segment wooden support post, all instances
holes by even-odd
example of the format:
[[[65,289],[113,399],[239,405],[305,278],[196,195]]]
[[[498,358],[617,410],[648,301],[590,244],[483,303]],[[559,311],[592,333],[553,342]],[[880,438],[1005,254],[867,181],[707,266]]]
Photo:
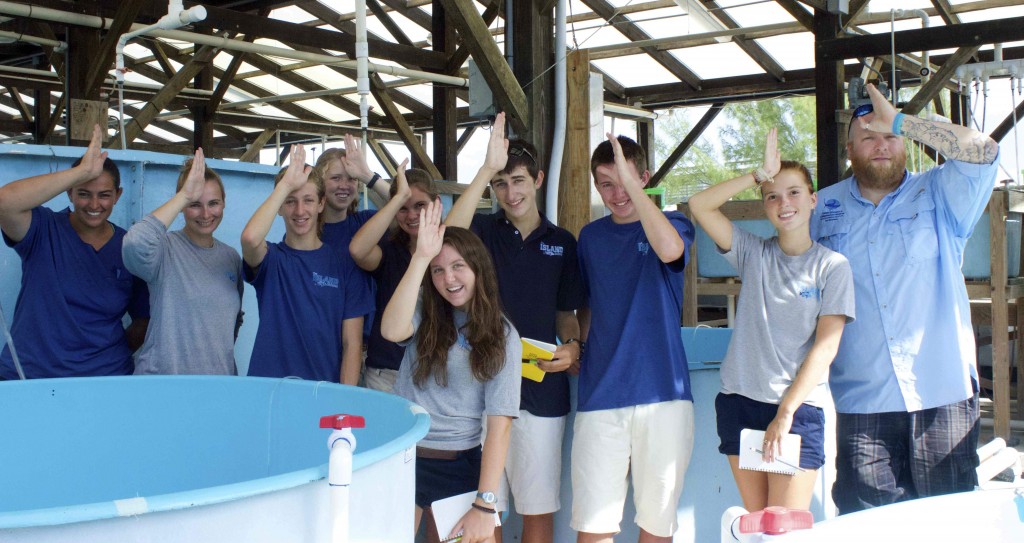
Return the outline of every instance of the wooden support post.
[[[991,326],[992,344],[992,372],[994,415],[994,436],[1010,439],[1010,417],[1009,400],[1010,382],[1008,338],[1007,267],[1006,219],[1007,215],[1007,193],[1003,191],[995,191],[989,203],[991,241],[990,242],[991,276],[990,280],[992,312]]]
[[[839,147],[835,114],[842,106],[843,70],[842,60],[828,59],[819,43],[836,37],[840,28],[837,16],[816,7],[814,16],[815,56],[815,72],[817,133],[818,185],[819,190],[838,182],[842,173],[839,158],[841,151]]]
[[[66,97],[65,104],[72,105],[77,100],[98,101],[100,97],[98,85],[91,93],[87,86],[88,78],[93,69],[93,56],[100,46],[100,35],[98,30],[76,26],[68,26],[69,60],[67,64]],[[73,138],[72,133],[86,133],[86,127],[79,127],[75,126],[76,119],[69,107],[69,112],[66,130],[68,145],[87,146],[89,142],[88,138]],[[82,123],[91,123],[89,119],[80,117]],[[91,124],[88,128],[88,133],[91,134]]]
[[[433,122],[434,130],[433,161],[440,173],[441,179],[458,180],[457,110],[456,95],[453,88],[441,85],[433,85]],[[443,3],[439,0],[434,0],[432,6],[432,33],[434,50],[450,55],[455,51],[457,38],[455,34],[454,25],[450,24]]]
[[[533,144],[539,153],[536,158],[540,170],[547,170],[550,160],[555,116],[554,83],[555,70],[550,68],[556,60],[556,55],[565,55],[564,51],[560,53],[554,52],[553,36],[554,32],[553,10],[538,10],[538,1],[526,1],[512,2],[511,27],[508,33],[512,47],[512,71],[525,93],[529,116],[524,130],[515,135]],[[546,205],[546,191],[541,189],[538,193],[538,207],[543,210]]]
[[[585,49],[570,52],[567,58],[567,94],[568,106],[565,144],[558,198],[558,223],[578,238],[581,228],[590,222],[590,103],[589,90],[590,72],[589,54]]]
[[[682,312],[682,326],[689,327],[695,327],[698,323],[698,314],[697,271],[697,248],[696,243],[692,243],[687,249],[688,253],[688,259],[684,271],[683,303]],[[680,203],[677,207],[678,211],[683,212],[693,222],[693,217],[689,210],[688,205],[684,203]]]
[[[258,163],[260,152],[266,144],[276,133],[276,131],[271,129],[264,129],[254,140],[239,159],[240,162]]]

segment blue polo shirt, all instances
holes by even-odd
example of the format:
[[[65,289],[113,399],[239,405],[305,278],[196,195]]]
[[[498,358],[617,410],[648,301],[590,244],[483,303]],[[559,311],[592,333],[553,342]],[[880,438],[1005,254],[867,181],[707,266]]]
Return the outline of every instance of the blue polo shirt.
[[[591,313],[591,322],[587,346],[581,365],[578,392],[578,411],[593,411],[679,400],[692,400],[688,368],[680,334],[684,268],[694,236],[694,226],[681,212],[665,212],[666,216],[685,244],[684,256],[671,263],[663,263],[652,248],[640,221],[617,225],[609,216],[597,220],[582,228],[579,243],[579,255]]]
[[[110,375],[127,375],[133,372],[132,352],[127,343],[122,322],[123,315],[127,312],[134,318],[149,318],[148,290],[144,282],[129,273],[122,260],[122,246],[125,230],[115,225],[113,237],[98,251],[83,241],[71,225],[69,208],[56,212],[41,206],[32,210],[30,226],[24,238],[15,243],[4,234],[4,240],[22,259],[21,287],[15,308],[11,332],[26,378],[35,378]],[[7,379],[18,378],[8,346],[4,346],[0,366],[0,375]]]
[[[579,269],[575,238],[568,231],[553,224],[542,215],[540,225],[524,240],[518,230],[506,217],[503,210],[491,215],[474,215],[471,230],[478,235],[491,254],[494,261],[504,309],[521,337],[556,343],[557,332],[556,311],[574,311],[585,306],[585,297]],[[547,373],[542,382],[522,379],[521,408],[536,416],[557,417],[566,415],[570,410],[570,402],[568,378],[565,372]]]
[[[971,379],[976,379],[975,343],[970,316],[970,309],[961,267],[965,244],[988,203],[998,168],[998,158],[991,164],[972,164],[951,160],[922,174],[906,174],[900,186],[875,205],[862,196],[854,177],[819,191],[817,207],[811,221],[811,235],[826,246],[846,256],[852,266],[858,319],[845,327],[838,353],[830,371],[830,384],[838,413],[911,412],[961,402],[973,394]]]
[[[364,277],[347,252],[340,253],[327,243],[314,250],[296,250],[284,244],[268,243],[266,256],[256,270],[244,263],[243,269],[246,281],[253,285],[256,292],[259,312],[259,324],[248,371],[249,376],[281,377],[294,376],[305,379],[339,382],[342,353],[342,327],[344,320],[365,315],[373,310],[373,300],[365,286]]]

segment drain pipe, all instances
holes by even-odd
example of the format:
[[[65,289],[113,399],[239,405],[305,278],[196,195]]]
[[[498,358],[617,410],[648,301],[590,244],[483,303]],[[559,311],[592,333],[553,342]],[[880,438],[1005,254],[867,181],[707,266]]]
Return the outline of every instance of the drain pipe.
[[[556,58],[554,84],[555,106],[555,114],[552,147],[548,171],[545,212],[546,217],[554,224],[558,224],[558,200],[561,170],[564,152],[566,135],[567,96],[566,39],[566,12],[567,0],[559,0],[556,5],[555,20],[555,42],[554,49]]]
[[[119,132],[121,143],[121,149],[127,149],[124,118],[124,99],[123,95],[125,67],[124,58],[124,49],[129,41],[137,37],[155,30],[173,30],[182,26],[204,20],[207,15],[206,8],[200,5],[184,10],[182,0],[170,0],[168,4],[168,13],[159,19],[155,24],[131,31],[121,35],[116,45],[116,63],[115,72],[118,94]]]
[[[349,489],[352,478],[352,460],[356,445],[356,439],[352,431],[353,428],[365,428],[365,419],[360,416],[338,414],[321,417],[320,428],[329,428],[333,430],[326,442],[330,451],[328,478],[330,488],[331,538],[332,543],[347,543],[349,539]]]

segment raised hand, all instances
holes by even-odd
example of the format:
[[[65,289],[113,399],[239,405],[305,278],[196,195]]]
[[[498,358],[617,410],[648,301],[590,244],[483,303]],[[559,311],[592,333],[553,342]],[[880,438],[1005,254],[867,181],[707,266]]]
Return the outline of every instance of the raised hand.
[[[442,205],[440,199],[436,199],[420,210],[420,223],[415,251],[415,256],[427,259],[432,259],[440,253],[443,243],[443,235],[446,227],[441,223]]]
[[[201,198],[205,185],[205,158],[202,148],[198,148],[195,152],[191,166],[185,181],[179,193],[182,194],[189,203],[197,201]]]
[[[484,166],[489,169],[498,172],[503,170],[506,166],[508,158],[508,152],[509,142],[505,135],[505,113],[502,112],[497,114],[489,139],[486,154]]]
[[[355,137],[350,134],[344,134],[345,155],[341,160],[347,174],[351,177],[365,182],[371,179],[373,174],[368,165],[366,155],[362,146],[361,139]]]
[[[100,125],[96,124],[94,127],[90,143],[78,166],[76,168],[82,181],[88,181],[96,178],[102,173],[104,163],[109,153],[101,151],[102,137],[102,131]]]
[[[293,144],[289,156],[289,165],[287,170],[280,183],[282,185],[288,188],[290,192],[302,187],[307,182],[311,167],[305,164],[306,152],[304,146],[297,144]]]
[[[875,132],[884,133],[891,133],[894,119],[897,113],[895,108],[873,84],[867,84],[866,89],[871,99],[873,110],[873,117],[871,122],[865,122],[864,117],[857,118],[862,127]]]
[[[778,131],[776,127],[772,127],[769,131],[766,137],[764,160],[762,168],[769,178],[773,178],[781,170],[781,156],[778,149],[777,138]]]
[[[638,176],[636,170],[642,166],[639,165],[635,168],[630,167],[630,162],[625,158],[618,138],[610,132],[605,134],[612,146],[615,159],[615,164],[619,179],[624,189],[629,195],[630,187],[641,188],[641,180]]]
[[[395,194],[392,200],[405,203],[411,195],[411,191],[405,173],[409,160],[408,158],[401,162],[397,169],[395,180]]]

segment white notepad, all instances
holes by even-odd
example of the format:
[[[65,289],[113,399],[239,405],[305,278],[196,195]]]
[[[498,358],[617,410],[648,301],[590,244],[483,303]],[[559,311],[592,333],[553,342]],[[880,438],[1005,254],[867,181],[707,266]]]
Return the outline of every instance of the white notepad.
[[[804,470],[799,468],[801,437],[795,434],[788,434],[783,437],[781,454],[777,455],[773,462],[765,462],[761,453],[765,432],[760,430],[742,429],[740,437],[740,444],[739,465],[741,469],[755,470],[765,472],[792,475]]]
[[[438,539],[443,542],[450,542],[459,541],[461,537],[446,538],[459,520],[468,512],[476,498],[477,492],[471,491],[466,493],[434,501],[431,505],[431,509],[438,532]],[[501,526],[500,516],[495,512],[495,526]]]

